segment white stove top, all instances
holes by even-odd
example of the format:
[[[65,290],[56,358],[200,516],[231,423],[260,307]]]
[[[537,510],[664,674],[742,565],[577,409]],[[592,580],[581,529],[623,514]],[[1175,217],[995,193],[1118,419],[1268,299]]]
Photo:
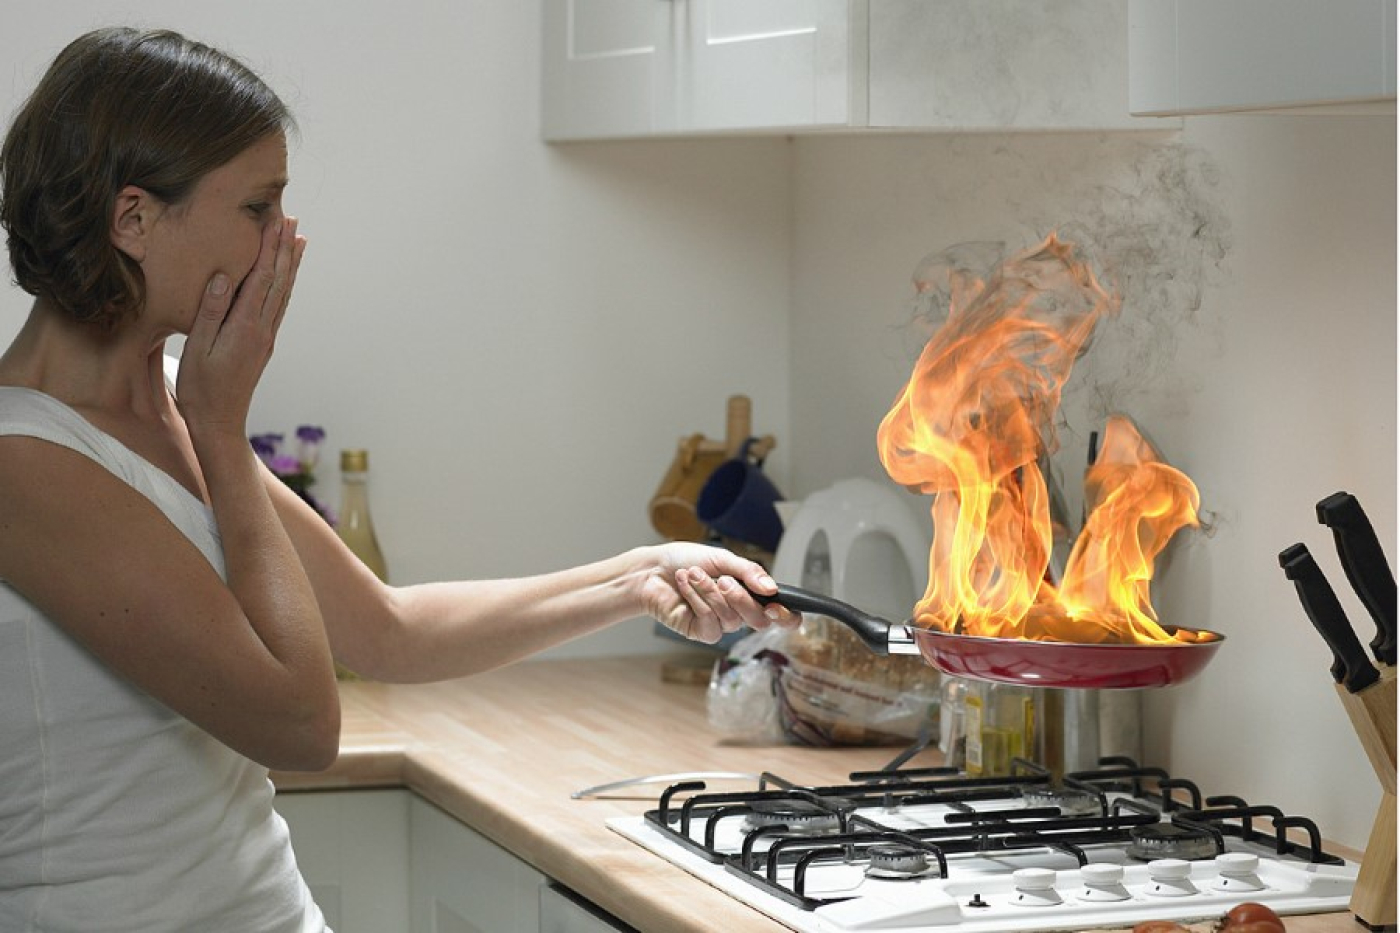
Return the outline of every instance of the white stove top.
[[[1085,866],[1074,853],[1044,846],[1005,851],[946,854],[947,877],[942,877],[935,859],[928,859],[929,869],[913,878],[894,880],[867,875],[870,859],[829,854],[813,858],[806,867],[800,897],[780,896],[722,862],[716,862],[684,845],[644,816],[609,820],[609,828],[799,933],[896,930],[971,933],[1128,927],[1150,918],[1186,922],[1219,917],[1244,900],[1265,903],[1281,915],[1346,910],[1360,866],[1338,859],[1326,863],[1275,853],[1269,820],[1255,818],[1255,827],[1270,836],[1249,840],[1223,835],[1225,850],[1205,858],[1145,860],[1128,855],[1126,843],[1079,845]],[[913,804],[893,807],[863,806],[853,812],[891,829],[909,833],[949,826],[949,806]],[[715,820],[711,851],[731,858],[741,850],[748,827],[743,816]],[[800,841],[793,856],[779,861],[776,880],[791,893],[799,855],[823,845]],[[1007,800],[962,805],[961,810],[1007,810]],[[689,838],[703,842],[705,820],[697,817],[690,823]],[[751,846],[757,863],[776,836],[767,835]],[[680,797],[669,805],[673,827],[680,810]]]

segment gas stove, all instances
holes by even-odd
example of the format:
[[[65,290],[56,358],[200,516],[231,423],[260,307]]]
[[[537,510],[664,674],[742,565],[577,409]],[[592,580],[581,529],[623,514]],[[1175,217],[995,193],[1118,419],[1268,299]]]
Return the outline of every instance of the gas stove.
[[[1056,777],[1032,762],[1016,760],[1009,775],[972,777],[952,769],[911,769],[851,774],[847,785],[810,787],[765,773],[751,790],[712,794],[701,781],[672,784],[644,816],[610,820],[610,828],[799,933],[890,930],[976,933],[1128,926],[1151,918],[1186,922],[1216,917],[1245,900],[1267,904],[1280,915],[1346,910],[1360,866],[1323,850],[1319,830],[1310,820],[1233,797],[1204,797],[1194,783],[1122,758],[1104,759],[1098,769]]]

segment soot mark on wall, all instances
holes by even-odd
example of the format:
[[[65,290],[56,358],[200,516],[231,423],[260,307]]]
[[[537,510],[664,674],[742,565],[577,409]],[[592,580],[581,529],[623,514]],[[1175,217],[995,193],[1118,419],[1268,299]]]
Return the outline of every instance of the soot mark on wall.
[[[1187,415],[1204,367],[1217,365],[1223,353],[1223,323],[1210,308],[1210,289],[1227,278],[1232,231],[1224,205],[1225,178],[1206,152],[1174,141],[1088,136],[951,141],[938,157],[944,161],[929,209],[947,217],[970,213],[957,199],[966,197],[993,221],[983,229],[963,229],[930,252],[912,273],[951,253],[990,264],[1030,246],[1051,232],[1077,244],[1094,259],[1103,281],[1122,296],[1121,313],[1101,323],[1064,389],[1056,430],[1061,448],[1049,464],[1073,509],[1078,507],[1078,481],[1087,457],[1090,432],[1101,428],[1110,413],[1128,414],[1150,439],[1155,425]],[[916,292],[900,332],[910,366],[948,311],[944,294]],[[968,162],[949,173],[947,159]],[[963,186],[945,184],[950,175],[964,179]],[[1059,474],[1074,477],[1065,485]]]

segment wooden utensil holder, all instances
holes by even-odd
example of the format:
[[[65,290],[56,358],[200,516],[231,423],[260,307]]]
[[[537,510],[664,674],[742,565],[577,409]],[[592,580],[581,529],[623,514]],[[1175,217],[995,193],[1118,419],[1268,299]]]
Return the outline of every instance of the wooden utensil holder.
[[[1396,882],[1397,878],[1396,801],[1397,768],[1396,699],[1396,668],[1384,667],[1380,680],[1355,694],[1338,685],[1338,694],[1382,787],[1383,794],[1350,903],[1351,911],[1359,922],[1373,929],[1395,925],[1397,921]]]
[[[706,530],[694,515],[696,498],[711,473],[724,461],[737,456],[751,437],[752,403],[746,395],[733,395],[727,400],[725,437],[722,441],[710,439],[700,432],[680,439],[675,458],[648,506],[653,525],[659,533],[671,540],[705,540]],[[777,444],[772,435],[752,438],[747,454],[760,463]]]

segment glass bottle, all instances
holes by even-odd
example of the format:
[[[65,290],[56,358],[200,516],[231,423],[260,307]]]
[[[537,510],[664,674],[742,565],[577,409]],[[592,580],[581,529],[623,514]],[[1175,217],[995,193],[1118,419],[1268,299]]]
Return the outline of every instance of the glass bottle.
[[[970,681],[964,701],[964,728],[966,733],[965,770],[971,776],[1011,774],[1011,760],[1034,754],[1035,737],[1034,693],[1030,688],[990,682]]]
[[[966,760],[966,735],[964,721],[969,682],[962,678],[949,675],[943,678],[941,691],[940,710],[939,750],[943,753],[945,766],[964,769]],[[980,743],[980,727],[977,743]]]
[[[362,449],[341,450],[342,491],[337,531],[341,539],[360,560],[381,580],[387,581],[387,566],[375,533],[370,512],[367,483],[368,475],[368,453]]]

